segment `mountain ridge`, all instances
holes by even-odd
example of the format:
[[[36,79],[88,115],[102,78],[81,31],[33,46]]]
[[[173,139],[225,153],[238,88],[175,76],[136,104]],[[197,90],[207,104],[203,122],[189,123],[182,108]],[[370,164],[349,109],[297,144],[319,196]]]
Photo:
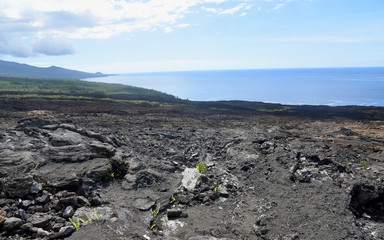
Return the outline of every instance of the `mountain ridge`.
[[[8,77],[31,78],[56,79],[62,79],[75,80],[87,78],[102,77],[110,76],[112,74],[104,74],[99,72],[95,73],[91,73],[80,71],[68,69],[56,66],[44,67],[38,67],[22,63],[12,62],[8,61],[0,60],[0,76]]]

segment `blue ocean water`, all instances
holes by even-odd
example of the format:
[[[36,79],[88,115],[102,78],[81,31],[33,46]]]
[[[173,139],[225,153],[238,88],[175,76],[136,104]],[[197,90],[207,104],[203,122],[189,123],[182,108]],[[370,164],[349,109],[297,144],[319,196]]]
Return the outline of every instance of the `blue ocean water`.
[[[384,67],[374,67],[370,68],[325,68],[303,69],[272,69],[238,70],[195,71],[147,73],[124,74],[101,78],[86,79],[92,81],[112,83],[119,83],[152,89],[171,94],[184,99],[203,101],[226,100],[236,100],[259,101],[272,103],[293,104],[328,105],[334,106],[347,105],[359,105],[384,106]]]

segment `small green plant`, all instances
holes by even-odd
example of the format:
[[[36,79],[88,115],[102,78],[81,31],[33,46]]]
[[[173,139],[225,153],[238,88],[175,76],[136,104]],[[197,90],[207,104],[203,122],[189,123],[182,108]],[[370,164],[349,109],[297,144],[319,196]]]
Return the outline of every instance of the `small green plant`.
[[[177,195],[173,195],[172,194],[170,203],[173,204],[177,202],[178,200],[178,196]]]
[[[361,161],[362,168],[363,170],[367,170],[368,169],[367,162],[365,161]]]
[[[210,188],[215,194],[216,198],[219,198],[220,192],[219,187],[222,185],[220,185],[216,182],[214,182],[214,185]]]
[[[119,176],[117,173],[116,175],[111,167],[106,175],[105,173],[105,175],[96,177],[94,180],[98,182],[106,182],[114,179],[114,178]]]
[[[70,222],[74,225],[75,229],[78,230],[80,229],[80,218],[77,218],[77,222],[76,222],[71,218],[69,218]]]
[[[160,203],[158,203],[156,209],[154,210],[150,210],[151,214],[152,214],[153,218],[156,218],[160,210]]]
[[[82,223],[85,226],[89,224],[90,223],[92,223],[93,219],[93,215],[89,216],[87,214],[87,221],[86,221],[81,218],[77,218],[76,221],[77,219],[76,223],[72,218],[69,218],[69,220],[74,226],[76,230],[79,230]],[[94,210],[94,214],[97,220],[103,219],[102,218],[102,216],[97,214],[96,207]]]
[[[95,216],[97,220],[98,220],[102,219],[102,215],[98,215],[95,207],[94,212]]]
[[[80,218],[78,218],[78,220],[81,219],[80,220],[84,226],[85,226],[92,222],[93,221],[89,219],[89,216],[87,216],[88,220],[86,221]]]
[[[153,215],[153,220],[151,220],[151,222],[149,226],[149,230],[154,231],[158,230],[158,226],[157,226],[155,222],[154,224],[154,219],[157,218],[158,215],[160,210],[160,203],[158,203],[156,209],[154,210],[150,210],[152,217]]]
[[[156,224],[154,222],[151,226],[150,224],[149,230],[154,231],[158,230],[158,228]]]
[[[201,174],[204,174],[208,169],[207,165],[203,163],[200,161],[199,160],[196,167]]]

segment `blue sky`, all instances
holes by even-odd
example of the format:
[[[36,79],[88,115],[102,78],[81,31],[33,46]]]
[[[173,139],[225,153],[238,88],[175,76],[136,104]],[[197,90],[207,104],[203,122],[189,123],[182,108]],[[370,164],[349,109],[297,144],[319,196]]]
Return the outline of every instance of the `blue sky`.
[[[53,65],[92,72],[119,73],[163,71],[267,68],[338,67],[384,66],[384,0],[189,0],[7,0],[0,0],[0,59],[25,63],[40,66],[49,66]]]

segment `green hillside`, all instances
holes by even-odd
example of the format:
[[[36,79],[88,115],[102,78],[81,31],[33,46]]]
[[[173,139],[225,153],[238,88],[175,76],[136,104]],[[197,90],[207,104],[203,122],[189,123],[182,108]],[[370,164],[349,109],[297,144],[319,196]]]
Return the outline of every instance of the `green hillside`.
[[[121,99],[130,98],[130,96],[142,97],[149,97],[167,100],[174,100],[177,98],[168,94],[153,90],[142,88],[119,84],[115,84],[83,81],[81,80],[64,80],[34,79],[20,78],[0,77],[0,94],[54,94],[78,95],[87,96],[104,97],[102,96]]]

